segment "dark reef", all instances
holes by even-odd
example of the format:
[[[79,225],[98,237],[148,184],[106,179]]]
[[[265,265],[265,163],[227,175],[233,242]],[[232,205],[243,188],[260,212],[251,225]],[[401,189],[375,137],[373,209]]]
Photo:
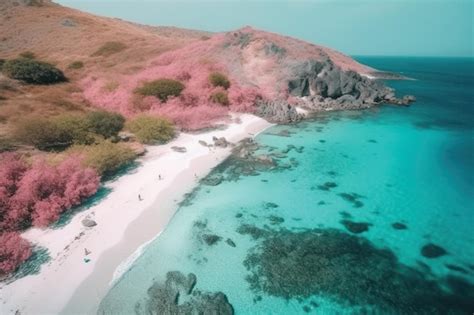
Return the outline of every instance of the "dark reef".
[[[433,274],[402,264],[391,250],[378,248],[366,239],[334,229],[312,229],[293,231],[285,229],[272,230],[268,228],[264,229],[249,225],[244,225],[239,228],[240,233],[249,235],[258,240],[257,245],[249,251],[244,263],[249,272],[247,279],[252,290],[259,295],[263,293],[277,297],[302,300],[318,295],[327,296],[344,305],[355,307],[363,307],[375,313],[404,314],[470,314],[474,308],[474,286],[461,278],[452,276],[437,278]]]
[[[340,193],[339,196],[348,202],[352,203],[354,208],[358,208],[363,207],[364,204],[358,199],[364,197],[356,193]]]

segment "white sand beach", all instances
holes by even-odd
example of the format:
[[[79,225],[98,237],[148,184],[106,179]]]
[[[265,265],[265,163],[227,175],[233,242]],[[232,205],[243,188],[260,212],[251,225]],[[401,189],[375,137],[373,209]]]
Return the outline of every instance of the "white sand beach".
[[[75,215],[70,223],[61,228],[43,230],[34,228],[24,232],[23,236],[35,244],[47,248],[51,257],[50,261],[42,265],[39,273],[21,278],[9,284],[0,284],[0,314],[76,314],[95,314],[99,304],[113,282],[126,268],[127,264],[139,251],[140,246],[152,240],[162,231],[173,216],[185,194],[193,189],[201,178],[207,174],[230,154],[231,148],[206,147],[199,143],[200,139],[212,144],[212,136],[224,137],[230,142],[237,142],[247,137],[252,137],[272,125],[263,119],[247,114],[233,115],[233,121],[225,130],[216,130],[198,134],[180,134],[177,139],[165,145],[148,147],[146,155],[141,158],[139,167],[113,181],[106,183],[106,187],[112,189],[100,202]],[[98,222],[96,226],[90,228],[84,227],[81,221],[86,217]],[[181,153],[171,150],[172,146],[186,147],[187,152]],[[91,252],[86,257],[84,248]],[[91,259],[86,264],[84,258]]]

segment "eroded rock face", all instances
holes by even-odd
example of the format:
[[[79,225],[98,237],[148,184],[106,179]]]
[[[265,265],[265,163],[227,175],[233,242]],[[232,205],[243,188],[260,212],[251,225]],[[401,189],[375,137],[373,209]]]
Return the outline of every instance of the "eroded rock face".
[[[232,305],[229,302],[225,294],[221,292],[212,293],[194,289],[197,279],[195,275],[191,273],[186,276],[182,273],[178,271],[172,271],[167,273],[166,279],[165,283],[155,282],[148,290],[148,298],[144,304],[138,303],[135,308],[136,314],[178,315],[197,314],[211,314],[230,315],[234,313]]]
[[[261,100],[256,103],[256,110],[255,114],[273,123],[288,123],[300,121],[303,117],[298,113],[295,107],[289,104],[283,100],[271,100],[273,101],[265,100]]]
[[[343,71],[329,60],[323,62],[317,61],[308,61],[296,64],[293,68],[293,78],[288,83],[288,90],[291,95],[301,98],[303,101],[301,105],[306,108],[313,111],[352,109],[358,109],[367,108],[383,102],[403,105],[407,105],[416,99],[412,96],[406,96],[402,99],[396,98],[394,90],[385,86],[381,81],[371,79],[364,77],[353,71]]]

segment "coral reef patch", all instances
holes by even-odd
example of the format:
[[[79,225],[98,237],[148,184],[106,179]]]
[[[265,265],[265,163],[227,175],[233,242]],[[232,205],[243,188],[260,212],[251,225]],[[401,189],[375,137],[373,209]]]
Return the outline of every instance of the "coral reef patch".
[[[343,305],[350,307],[362,307],[375,313],[424,314],[466,314],[474,310],[474,286],[460,277],[449,276],[440,278],[401,263],[391,250],[377,248],[367,239],[334,229],[311,229],[294,231],[286,229],[273,230],[268,228],[263,229],[250,225],[242,225],[239,229],[240,234],[248,234],[258,240],[257,245],[250,250],[244,262],[249,272],[247,279],[251,289],[258,295],[265,294],[286,299],[308,299],[318,295],[324,295]]]

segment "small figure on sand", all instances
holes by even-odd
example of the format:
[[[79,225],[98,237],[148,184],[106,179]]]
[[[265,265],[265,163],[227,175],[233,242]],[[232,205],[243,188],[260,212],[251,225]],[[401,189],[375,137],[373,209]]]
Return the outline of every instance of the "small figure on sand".
[[[141,201],[143,200],[140,194],[138,194],[138,198],[140,202]]]
[[[87,255],[91,254],[91,250],[90,252],[87,248],[84,248],[84,252],[85,256],[89,256]]]
[[[160,173],[158,177],[160,181],[161,179],[162,181],[162,177]]]

